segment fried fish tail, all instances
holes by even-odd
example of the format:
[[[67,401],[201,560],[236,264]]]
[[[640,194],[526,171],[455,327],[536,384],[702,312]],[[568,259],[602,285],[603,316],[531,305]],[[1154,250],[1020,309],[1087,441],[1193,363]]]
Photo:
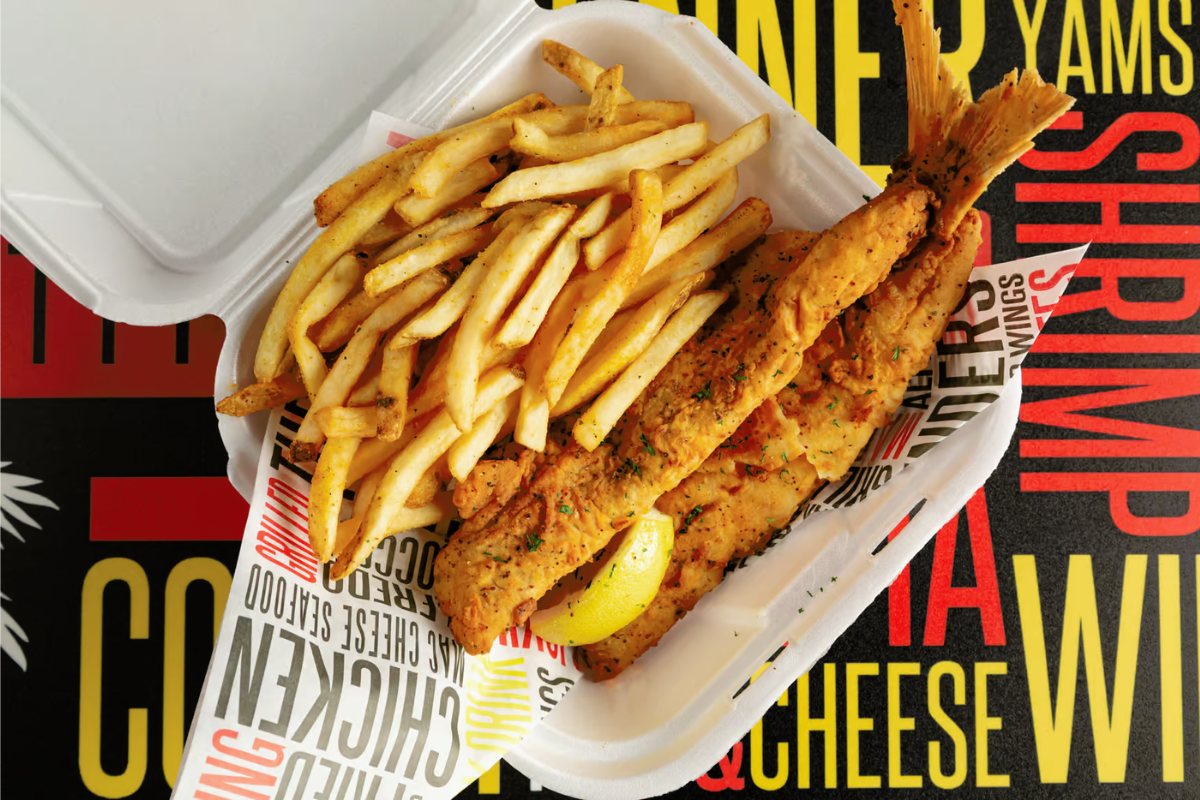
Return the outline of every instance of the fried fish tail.
[[[774,532],[782,528],[825,480],[843,476],[876,429],[900,407],[909,379],[926,365],[944,331],[948,317],[961,298],[980,240],[980,216],[972,209],[949,242],[926,241],[876,291],[825,327],[820,340],[807,353],[809,359],[790,387],[764,403],[700,468],[655,504],[675,520],[677,533],[671,561],[658,593],[645,612],[615,634],[582,650],[596,680],[616,677],[650,648],[722,580],[729,561],[762,551]]]
[[[942,207],[934,229],[938,236],[948,239],[990,182],[1031,147],[1033,138],[1071,107],[1075,100],[1041,79],[1036,70],[1013,71],[973,103],[941,57],[940,33],[934,28],[929,0],[893,0],[897,23],[902,29],[905,44],[909,129],[907,150],[894,164],[890,181],[900,182],[915,176],[935,190]]]

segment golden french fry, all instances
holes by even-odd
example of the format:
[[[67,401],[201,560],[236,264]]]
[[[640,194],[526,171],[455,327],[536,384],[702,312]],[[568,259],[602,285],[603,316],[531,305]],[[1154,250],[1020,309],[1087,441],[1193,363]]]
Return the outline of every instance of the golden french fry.
[[[387,292],[418,274],[455,258],[475,253],[487,246],[495,236],[487,225],[482,225],[435,239],[372,269],[363,279],[364,290],[370,296],[376,297]]]
[[[321,352],[326,353],[336,349],[347,343],[357,327],[386,300],[386,296],[372,298],[364,292],[359,291],[341,303],[328,315],[310,329],[310,336]]]
[[[768,230],[772,220],[770,210],[766,203],[757,198],[748,198],[716,226],[642,276],[637,285],[622,303],[622,308],[641,304],[671,283],[687,276],[710,270],[750,244]]]
[[[309,329],[315,322],[329,314],[355,287],[363,276],[364,261],[351,252],[341,257],[321,279],[300,306],[288,327],[289,340],[310,398],[314,397],[328,370],[324,357],[317,346],[308,336]]]
[[[694,110],[689,103],[677,101],[638,101],[623,104],[617,107],[614,125],[627,125],[650,120],[659,120],[671,128],[695,122]],[[551,137],[582,132],[586,123],[589,105],[572,105],[550,108],[519,116],[521,120],[535,125]]]
[[[362,235],[383,217],[391,206],[407,188],[409,170],[399,168],[388,173],[347,208],[317,239],[299,261],[276,300],[260,338],[256,354],[254,370],[257,380],[264,382],[276,377],[282,370],[283,359],[289,345],[287,326],[304,300],[335,261],[352,248]]]
[[[702,153],[707,144],[707,125],[703,121],[680,126],[598,155],[574,161],[521,170],[510,174],[493,187],[481,205],[485,207],[494,207],[522,200],[532,199],[603,187],[620,179],[635,169],[648,170]]]
[[[595,87],[589,106],[588,118],[584,129],[585,133],[614,124],[623,82],[623,66],[618,64],[602,73],[596,80]]]
[[[312,479],[308,507],[308,531],[312,550],[322,563],[328,562],[334,551],[338,523],[349,466],[360,442],[359,438],[351,436],[332,437],[322,450]]]
[[[485,347],[500,324],[501,317],[522,284],[554,240],[566,226],[575,212],[575,206],[561,205],[542,212],[519,231],[492,266],[463,316],[449,363],[447,389],[445,403],[451,417],[461,430],[468,431],[476,415],[475,400]]]
[[[575,424],[572,433],[577,442],[590,452],[595,449],[638,396],[704,323],[729,296],[724,292],[704,292],[693,297],[666,323],[650,345],[584,413]]]
[[[253,384],[242,388],[233,394],[216,403],[216,412],[229,416],[240,417],[288,403],[306,395],[305,387],[293,373],[286,373],[270,381]]]
[[[544,320],[532,342],[523,363],[526,371],[526,381],[522,389],[514,437],[517,443],[539,452],[544,451],[550,416],[550,402],[545,391],[544,380],[546,372],[573,319],[580,296],[580,282],[574,281],[567,284],[554,300]]]
[[[408,413],[408,419],[420,418],[441,407],[444,403],[448,379],[449,361],[457,333],[456,329],[444,335],[440,341],[435,359],[426,369],[420,381],[410,394]],[[489,342],[485,350],[483,369],[486,371],[498,366],[518,363],[522,358],[523,350],[498,347],[494,342]]]
[[[409,443],[414,439],[422,428],[410,418],[410,422],[403,435],[395,441],[387,442],[377,438],[364,440],[354,458],[347,477],[348,486],[374,471],[385,469],[387,463]]]
[[[507,173],[509,165],[507,160],[502,159],[493,164],[487,156],[469,164],[460,172],[443,185],[438,193],[432,197],[425,197],[415,192],[397,201],[393,209],[411,226],[419,226],[435,218],[445,210],[458,204],[484,187],[490,185]]]
[[[480,225],[496,213],[489,209],[483,209],[477,205],[447,209],[435,218],[415,229],[372,258],[370,265],[374,267],[392,260],[399,256],[425,244]]]
[[[613,198],[612,194],[606,194],[592,202],[568,227],[559,239],[529,288],[497,335],[496,343],[503,347],[517,347],[532,341],[552,303],[563,287],[579,260],[580,242],[600,229],[608,218]]]
[[[664,212],[674,211],[705,191],[727,172],[762,147],[770,139],[769,116],[764,114],[739,128],[725,140],[709,149],[705,154],[664,183]],[[585,249],[585,257],[589,268],[595,269],[618,252],[629,235],[630,225],[628,214],[614,220],[601,232],[589,241]]]
[[[650,270],[712,228],[732,205],[737,195],[739,181],[736,169],[730,169],[693,203],[663,226],[645,270]]]
[[[433,417],[418,435],[394,458],[376,490],[375,496],[354,539],[340,554],[330,573],[332,579],[336,580],[344,577],[363,562],[387,533],[392,520],[408,498],[421,475],[435,463],[462,434],[444,409]],[[480,408],[490,408],[520,387],[523,381],[519,368],[502,367],[492,371],[480,381],[479,404]]]
[[[339,437],[352,437],[360,439],[375,437],[378,417],[375,407],[326,406],[315,413],[316,422],[323,435],[328,439]]]
[[[459,481],[464,481],[481,457],[492,445],[508,422],[515,419],[519,404],[519,394],[515,392],[506,397],[475,420],[471,430],[459,438],[449,449],[447,453],[450,472]]]
[[[548,201],[524,201],[516,204],[502,212],[493,223],[493,230],[499,232],[519,218],[531,218],[554,206],[555,203]]]
[[[400,510],[392,520],[387,535],[393,535],[415,529],[431,527],[451,518],[456,512],[453,502],[453,492],[440,492],[430,502],[417,508],[406,507]],[[364,516],[356,513],[354,516],[338,524],[334,553],[341,553],[354,538],[358,531]]]
[[[522,229],[523,225],[512,224],[505,228],[488,246],[458,277],[453,286],[441,296],[434,306],[416,316],[405,325],[400,335],[391,340],[389,347],[403,347],[424,339],[433,338],[442,334],[453,324],[462,317],[472,299],[486,278],[493,263],[498,259],[510,242]]]
[[[324,438],[315,419],[316,412],[325,407],[345,404],[355,384],[361,376],[384,333],[422,306],[432,297],[445,288],[448,279],[442,272],[431,270],[418,275],[387,300],[363,323],[330,371],[311,405],[310,410],[294,439],[291,454],[294,461],[312,460]]]
[[[374,494],[379,481],[382,477],[385,468],[381,467],[363,477],[355,494],[352,517],[362,517],[365,513]],[[339,548],[335,547],[334,552],[338,552]]]
[[[513,123],[511,119],[501,119],[485,123],[454,137],[445,140],[425,158],[420,167],[414,172],[410,182],[413,193],[420,197],[433,198],[440,194],[460,172],[464,171],[470,164],[481,160],[486,164],[489,156],[507,146],[512,136]]]
[[[770,118],[767,113],[736,129],[731,135],[704,154],[664,188],[664,207],[668,210],[674,210],[689,202],[712,185],[723,175],[763,147],[770,140]]]
[[[653,250],[662,222],[662,183],[653,173],[638,170],[631,173],[633,231],[627,248],[612,269],[588,274],[588,280],[604,280],[603,287],[593,295],[584,295],[585,301],[568,333],[559,347],[545,377],[546,392],[552,407],[558,402],[566,387],[591,345],[636,284]]]
[[[563,44],[548,39],[543,42],[542,57],[545,62],[573,82],[589,95],[595,91],[595,84],[604,69],[581,54]],[[633,103],[634,97],[622,87],[619,91],[619,103]]]
[[[379,380],[382,368],[383,353],[377,347],[366,368],[353,389],[345,405],[349,407],[367,407],[374,406],[378,391]]]
[[[667,129],[666,123],[656,120],[648,120],[627,125],[614,125],[584,133],[568,134],[550,137],[540,128],[522,119],[514,120],[515,135],[510,143],[511,149],[544,160],[541,165],[575,160],[596,155],[659,133]],[[522,163],[522,169],[539,165]]]
[[[326,189],[314,202],[314,209],[318,225],[326,227],[356,200],[390,171],[402,166],[406,161],[433,149],[443,141],[481,124],[497,119],[505,118],[553,107],[553,103],[541,91],[526,96],[480,119],[409,143],[362,165]]]
[[[383,348],[383,361],[376,404],[377,410],[377,436],[387,441],[394,441],[400,437],[407,419],[408,398],[417,352],[419,346],[414,344],[407,347],[395,348],[387,347]]]
[[[632,312],[632,318],[618,328],[612,325],[614,335],[605,345],[593,349],[574,375],[561,398],[551,411],[552,416],[557,417],[568,413],[597,395],[648,347],[671,315],[685,303],[691,292],[703,279],[703,275],[693,275],[674,282],[639,308],[622,313]],[[619,314],[613,318],[613,323],[617,322]]]
[[[406,222],[393,210],[384,216],[384,218],[365,233],[356,245],[357,248],[370,250],[390,243],[411,231],[412,227]]]
[[[441,488],[441,481],[438,475],[438,462],[434,462],[420,477],[414,485],[411,492],[405,502],[405,508],[417,508],[429,503]]]

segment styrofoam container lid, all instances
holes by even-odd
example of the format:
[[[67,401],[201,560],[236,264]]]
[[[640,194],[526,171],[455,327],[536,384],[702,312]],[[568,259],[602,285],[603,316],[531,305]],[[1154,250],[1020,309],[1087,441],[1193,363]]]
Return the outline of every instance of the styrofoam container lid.
[[[540,62],[543,38],[560,39],[603,64],[624,63],[628,89],[640,98],[689,100],[717,140],[763,112],[771,115],[773,142],[741,165],[739,199],[755,195],[770,203],[776,228],[824,229],[856,208],[877,187],[696,20],[617,0],[578,5],[550,13],[525,0],[449,0],[404,4],[367,0],[354,4],[213,1],[202,6],[134,0],[120,6],[63,0],[8,6],[4,17],[0,133],[4,142],[0,194],[2,231],[75,299],[107,318],[138,324],[166,324],[215,313],[228,327],[214,386],[218,397],[251,380],[254,348],[274,296],[315,232],[310,199],[353,166],[371,108],[435,129],[463,122],[532,91],[544,91],[556,102],[582,102],[580,92]],[[508,759],[548,788],[583,797],[647,797],[681,786],[711,766],[834,641],[995,468],[1016,425],[1020,384],[1012,380],[998,402],[860,506],[815,516],[750,568],[734,574],[653,651],[616,681],[580,684]],[[231,481],[248,498],[266,420],[221,418]],[[886,534],[921,500],[922,513],[877,556],[871,553]],[[748,690],[738,689],[785,640],[790,646]],[[796,612],[809,591],[820,599]]]

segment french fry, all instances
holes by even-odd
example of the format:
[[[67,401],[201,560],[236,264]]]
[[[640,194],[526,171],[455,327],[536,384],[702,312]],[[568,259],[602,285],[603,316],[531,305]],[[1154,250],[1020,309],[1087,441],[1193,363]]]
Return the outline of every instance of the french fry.
[[[444,405],[448,377],[449,361],[453,348],[456,332],[444,335],[439,343],[438,353],[434,362],[427,368],[418,384],[410,393],[408,415],[409,420],[425,416]],[[494,342],[489,342],[485,350],[483,369],[486,371],[498,366],[519,363],[523,356],[523,349],[511,349],[499,347]]]
[[[567,228],[557,242],[531,285],[497,335],[496,342],[503,347],[516,347],[531,342],[547,313],[578,262],[581,248],[580,242],[598,231],[608,219],[613,199],[612,194],[606,194],[590,203]]]
[[[289,345],[287,326],[304,300],[335,261],[352,248],[362,235],[383,217],[391,206],[407,188],[410,170],[397,168],[387,174],[355,201],[327,228],[322,232],[299,261],[276,300],[260,338],[256,354],[254,369],[257,381],[268,381],[280,374],[284,357]]]
[[[347,484],[352,485],[356,480],[363,479],[372,472],[384,469],[389,461],[417,436],[421,428],[410,417],[410,422],[403,435],[395,442],[387,442],[377,438],[364,440],[354,458],[347,477]]]
[[[493,223],[493,230],[498,233],[510,224],[520,218],[531,218],[552,207],[556,204],[549,201],[524,201],[516,204],[502,212]]]
[[[476,126],[497,119],[505,118],[553,107],[553,103],[541,91],[526,96],[478,120],[414,141],[381,156],[361,166],[329,187],[314,200],[314,210],[318,225],[324,227],[328,225],[365,192],[388,173],[412,158],[433,149],[442,142]]]
[[[312,479],[308,507],[308,531],[312,550],[322,563],[328,562],[334,551],[339,517],[346,483],[346,476],[352,459],[361,439],[351,436],[342,436],[329,439],[322,451]]]
[[[450,472],[458,481],[464,481],[486,451],[492,445],[508,422],[515,420],[519,405],[519,394],[514,392],[477,418],[471,430],[454,442],[447,453]]]
[[[539,452],[544,451],[550,416],[550,402],[546,394],[544,384],[545,374],[561,342],[570,326],[579,301],[579,281],[574,281],[567,284],[554,300],[542,324],[535,335],[523,363],[526,371],[526,381],[522,389],[514,436],[517,443]]]
[[[251,384],[216,403],[216,412],[229,416],[240,417],[282,405],[305,396],[306,392],[304,385],[296,376],[289,372],[267,382]]]
[[[314,323],[328,314],[352,291],[362,278],[364,263],[356,254],[348,253],[341,257],[321,279],[300,306],[288,327],[288,337],[310,399],[314,397],[328,370],[324,356],[308,336],[308,330]]]
[[[412,230],[412,226],[407,223],[393,210],[385,215],[383,219],[366,232],[355,247],[370,250],[386,245],[407,234]]]
[[[415,311],[446,286],[447,277],[439,271],[429,271],[419,274],[375,310],[361,326],[344,350],[322,384],[293,442],[291,455],[294,462],[314,459],[323,438],[314,415],[323,407],[345,404],[354,386],[367,366],[384,332]]]
[[[421,475],[441,457],[462,433],[444,409],[433,417],[418,435],[393,459],[379,485],[354,540],[342,551],[330,573],[332,580],[342,579],[363,562],[387,533],[392,520],[404,505]],[[504,367],[489,372],[480,383],[479,408],[489,408],[522,386],[523,378],[519,369]]]
[[[667,123],[657,120],[648,120],[627,125],[614,125],[583,133],[569,134],[551,137],[535,125],[518,118],[514,123],[514,136],[509,145],[515,151],[542,159],[546,163],[556,163],[575,160],[596,155],[659,133],[667,129]],[[522,167],[535,166],[523,162]]]
[[[522,229],[523,225],[508,225],[488,246],[458,277],[453,286],[441,296],[434,306],[416,316],[405,325],[400,335],[391,340],[389,347],[403,347],[418,341],[442,335],[453,324],[462,317],[472,299],[486,278],[492,264],[498,259],[510,242]]]
[[[394,535],[418,528],[431,527],[451,518],[457,512],[453,502],[453,492],[440,492],[429,503],[416,508],[406,507],[400,510],[392,520],[387,535]],[[339,553],[352,541],[357,533],[364,516],[356,513],[354,516],[338,524],[334,553]]]
[[[738,128],[735,132],[666,182],[664,186],[664,212],[674,211],[705,191],[724,174],[765,145],[770,136],[769,115],[763,115]],[[588,242],[584,255],[590,268],[595,269],[617,253],[629,236],[630,222],[626,214],[612,221],[600,234]]]
[[[628,310],[634,314],[629,321],[618,329],[614,329],[614,335],[604,346],[593,349],[572,378],[564,393],[552,410],[551,415],[557,417],[568,413],[597,395],[650,345],[669,317],[685,303],[693,289],[703,280],[703,274],[683,278],[671,284],[639,308]]]
[[[748,198],[716,226],[642,276],[637,285],[622,303],[622,308],[641,304],[670,284],[682,278],[712,269],[765,234],[772,221],[770,210],[766,203],[757,198]]]
[[[542,255],[568,223],[575,211],[575,206],[561,205],[544,211],[522,228],[494,263],[463,316],[449,363],[446,399],[446,407],[455,423],[464,431],[469,430],[476,413],[475,405],[477,388],[486,343],[493,337],[505,310]]]
[[[724,292],[704,292],[693,297],[666,323],[650,345],[584,413],[575,424],[572,433],[577,442],[590,452],[595,449],[638,396],[679,350],[729,296]]]
[[[663,226],[655,245],[654,251],[645,269],[650,270],[712,228],[732,205],[737,195],[739,181],[736,169],[730,169],[693,203]]]
[[[369,296],[376,297],[387,292],[418,274],[455,258],[475,253],[487,246],[495,236],[487,225],[482,225],[435,239],[403,254],[370,270],[363,279],[364,290]]]
[[[603,72],[603,68],[584,56],[563,44],[548,39],[543,42],[542,57],[545,62],[573,82],[586,93],[593,94],[597,80]],[[619,92],[620,103],[633,103],[634,97],[622,87]]]
[[[394,441],[400,437],[407,419],[408,397],[417,353],[419,345],[414,344],[407,347],[395,348],[387,347],[383,348],[383,360],[376,403],[377,411],[377,435],[386,441]]]
[[[315,413],[316,421],[321,433],[328,439],[343,437],[352,437],[360,439],[375,437],[378,423],[378,415],[375,407],[326,406]]]
[[[506,147],[512,136],[513,124],[511,119],[502,119],[485,123],[454,137],[445,140],[425,158],[421,165],[414,173],[410,182],[413,193],[419,197],[433,198],[440,194],[459,173],[467,169],[468,165],[481,160],[486,164],[489,156]]]
[[[623,66],[618,64],[602,73],[596,80],[589,107],[588,118],[584,129],[585,133],[614,124],[623,82]]]
[[[404,197],[395,203],[394,209],[404,221],[413,226],[419,226],[433,219],[449,208],[456,205],[482,188],[491,184],[508,172],[509,162],[502,159],[493,164],[488,157],[483,157],[469,164],[442,186],[437,194],[432,197],[425,197],[415,192]]]
[[[347,407],[365,407],[374,406],[378,391],[379,380],[382,368],[383,353],[377,348],[363,373],[359,379],[346,402]]]
[[[374,494],[379,481],[382,477],[385,468],[381,467],[361,478],[361,482],[355,493],[352,516],[361,518],[365,513]],[[333,551],[337,553],[337,548]]]
[[[606,271],[586,275],[589,280],[605,279],[603,287],[593,295],[585,295],[585,303],[576,316],[575,322],[559,347],[545,377],[546,394],[552,407],[557,403],[591,345],[638,281],[654,247],[662,223],[662,183],[653,173],[640,170],[631,173],[630,181],[633,188],[631,209],[634,226],[628,246],[610,273]]]
[[[438,475],[438,463],[436,460],[420,477],[413,486],[411,492],[405,502],[405,506],[409,508],[417,508],[429,503],[441,488],[441,481]]]
[[[310,336],[321,352],[328,353],[347,343],[357,327],[385,300],[385,296],[373,298],[360,290],[341,303],[328,315],[310,328]]]
[[[374,267],[392,260],[399,256],[425,244],[480,225],[494,215],[495,211],[477,206],[468,206],[447,209],[438,216],[407,234],[374,257],[369,264]]]
[[[770,118],[768,114],[764,114],[736,129],[731,135],[700,157],[664,189],[664,207],[668,210],[676,209],[689,202],[712,185],[723,175],[763,147],[770,140]]]
[[[703,121],[680,126],[598,155],[574,161],[521,170],[510,174],[493,187],[483,201],[483,207],[494,207],[522,200],[539,198],[607,186],[623,177],[632,170],[647,170],[697,155],[707,146],[707,125]]]
[[[689,103],[678,101],[639,101],[621,104],[617,107],[614,125],[627,125],[650,120],[662,121],[670,128],[691,123],[695,120],[694,109]],[[519,119],[536,126],[551,137],[583,132],[589,109],[589,105],[571,105],[551,108],[520,116]]]

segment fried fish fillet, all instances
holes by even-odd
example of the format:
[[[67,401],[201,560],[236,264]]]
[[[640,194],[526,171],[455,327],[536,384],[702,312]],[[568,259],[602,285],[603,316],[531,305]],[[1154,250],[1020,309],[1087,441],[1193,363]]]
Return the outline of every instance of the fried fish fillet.
[[[617,533],[688,475],[765,399],[777,393],[799,369],[802,353],[841,310],[877,285],[893,264],[923,237],[932,191],[917,185],[896,185],[835,226],[812,246],[812,234],[776,234],[748,254],[727,287],[736,299],[734,306],[681,350],[635,402],[605,444],[590,453],[575,445],[546,460],[527,487],[520,489],[498,513],[471,517],[441,552],[435,564],[435,593],[457,639],[472,654],[489,652],[492,642],[510,626],[522,624],[536,608],[537,600],[563,576],[590,560]],[[776,281],[763,262],[782,259],[792,268]]]
[[[909,257],[878,289],[829,325],[812,348],[801,372],[782,392],[763,403],[693,474],[657,501],[656,508],[674,518],[677,533],[671,561],[656,597],[639,617],[610,637],[583,647],[594,679],[614,678],[641,656],[723,579],[728,562],[762,551],[772,535],[793,518],[805,500],[825,481],[843,476],[876,429],[900,407],[909,380],[927,364],[964,289],[980,240],[979,215],[970,210],[949,243],[930,241]]]

